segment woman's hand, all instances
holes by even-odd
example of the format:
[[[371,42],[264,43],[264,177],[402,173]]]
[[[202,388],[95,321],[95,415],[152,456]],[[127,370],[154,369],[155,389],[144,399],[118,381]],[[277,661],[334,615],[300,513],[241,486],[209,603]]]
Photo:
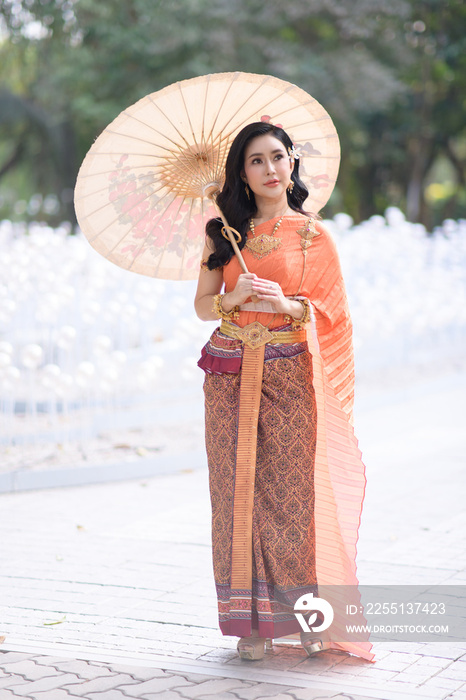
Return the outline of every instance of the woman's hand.
[[[233,307],[238,306],[246,302],[254,294],[253,285],[254,281],[258,279],[256,273],[243,273],[238,277],[234,290],[224,295],[222,302],[222,308],[228,313]]]
[[[256,295],[258,299],[270,302],[275,308],[276,312],[291,316],[296,319],[302,318],[303,314],[303,308],[300,302],[286,298],[283,293],[281,287],[278,283],[268,280],[256,277],[252,282],[252,293]]]

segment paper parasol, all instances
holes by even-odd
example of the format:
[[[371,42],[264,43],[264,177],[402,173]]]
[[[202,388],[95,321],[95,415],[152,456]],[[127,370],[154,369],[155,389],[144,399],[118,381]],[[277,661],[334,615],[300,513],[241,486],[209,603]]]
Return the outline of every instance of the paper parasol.
[[[78,222],[86,238],[99,253],[122,268],[153,277],[180,280],[197,278],[205,236],[205,225],[208,219],[218,215],[209,194],[222,187],[226,158],[233,139],[242,128],[251,122],[264,121],[284,127],[300,154],[300,175],[310,192],[303,208],[316,214],[327,201],[335,184],[340,160],[339,140],[333,122],[319,103],[299,87],[271,76],[235,72],[213,74],[182,81],[146,96],[124,111],[101,133],[86,156],[79,171],[75,192],[75,205]]]

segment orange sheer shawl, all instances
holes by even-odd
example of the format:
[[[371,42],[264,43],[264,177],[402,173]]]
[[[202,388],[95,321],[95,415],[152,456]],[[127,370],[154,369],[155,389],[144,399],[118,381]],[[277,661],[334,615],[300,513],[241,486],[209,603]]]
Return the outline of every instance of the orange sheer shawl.
[[[352,325],[336,246],[327,230],[317,221],[316,228],[318,233],[307,250],[305,272],[300,289],[303,267],[303,253],[297,231],[307,222],[300,214],[284,218],[276,234],[282,243],[276,251],[257,261],[246,247],[242,250],[248,270],[263,278],[279,282],[286,296],[300,295],[308,298],[313,305],[314,318],[307,331],[309,349],[313,357],[313,382],[317,405],[317,444],[315,466],[315,500],[316,570],[319,595],[331,603],[335,611],[335,619],[327,633],[331,648],[344,650],[369,660],[374,658],[369,641],[353,641],[346,630],[346,624],[365,624],[361,612],[349,619],[341,612],[350,603],[361,609],[356,572],[356,546],[366,480],[365,469],[352,426],[352,414],[354,391],[354,367],[352,343]],[[283,324],[283,316],[249,311],[241,311],[237,324],[241,326],[257,321],[272,328]],[[225,291],[232,290],[241,271],[237,259],[233,258],[224,269]],[[255,227],[256,236],[270,233],[279,217]]]

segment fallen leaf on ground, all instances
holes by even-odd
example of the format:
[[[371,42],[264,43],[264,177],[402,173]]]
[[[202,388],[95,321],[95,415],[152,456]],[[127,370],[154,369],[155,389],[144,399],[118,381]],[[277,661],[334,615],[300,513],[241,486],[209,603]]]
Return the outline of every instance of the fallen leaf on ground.
[[[46,626],[50,626],[59,624],[63,623],[66,619],[66,615],[61,619],[56,621],[50,622],[44,622],[43,625]]]

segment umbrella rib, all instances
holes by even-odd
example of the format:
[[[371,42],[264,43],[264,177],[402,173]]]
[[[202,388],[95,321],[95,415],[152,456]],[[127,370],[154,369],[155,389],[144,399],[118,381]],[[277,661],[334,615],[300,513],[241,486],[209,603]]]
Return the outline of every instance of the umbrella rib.
[[[180,137],[184,142],[187,148],[189,149],[191,145],[177,127],[172,122],[172,125],[175,129]],[[188,162],[183,163],[187,169],[194,175],[199,172],[194,165],[192,165]],[[168,116],[164,113],[161,107],[151,100],[154,105],[163,116],[168,120]],[[196,140],[192,127],[191,123],[190,121],[190,126],[196,147],[199,147]],[[175,144],[179,150],[181,156],[183,152],[179,144]],[[183,96],[182,94],[183,103],[186,107]],[[189,122],[189,115],[187,112]],[[172,139],[171,142],[175,143]],[[204,166],[200,166],[201,169]],[[151,98],[151,96],[148,97]]]
[[[154,163],[150,164],[135,166],[132,165],[126,166],[133,170],[137,168],[147,168],[166,169],[169,167],[165,164],[161,165],[159,164]],[[130,155],[126,152],[100,152],[92,153],[92,157],[99,156],[115,156]],[[192,175],[196,175],[198,172],[195,167],[188,161],[184,161],[183,165]],[[150,155],[145,153],[136,153],[132,152],[131,156],[141,157],[141,156],[150,158]],[[81,172],[79,177],[87,177],[89,174]],[[173,152],[165,148],[171,156]],[[94,176],[99,173],[92,173],[91,176]],[[154,158],[161,158],[158,156],[152,156]],[[114,172],[113,170],[105,172]]]
[[[193,127],[190,115],[183,92],[179,83],[178,82],[178,87],[185,111],[186,115],[191,131],[192,138],[195,145],[201,151],[202,145],[197,142],[196,136]],[[208,173],[204,162],[201,158],[197,163],[199,170],[205,177]],[[195,175],[199,171],[193,165],[192,171]]]
[[[229,119],[224,125],[221,131],[223,132],[233,120],[240,110],[244,108],[249,100],[260,91],[260,89],[270,80],[267,76],[266,79],[262,81],[250,95],[245,98],[234,114],[230,115]],[[314,104],[316,100],[312,99],[303,104],[296,103],[291,107],[285,110],[280,110],[280,116],[294,110],[298,107],[306,107],[306,105]],[[283,92],[272,99],[262,104],[262,107],[255,107],[256,112],[270,108],[271,104],[279,99],[283,96]],[[215,124],[225,101],[227,95],[230,88],[234,81],[232,81],[219,109],[216,119],[214,123]],[[287,130],[304,126],[309,122],[305,122],[287,126]],[[324,115],[310,123],[316,123],[323,120],[330,120],[331,122],[329,115]],[[234,128],[227,134],[230,136],[237,130]]]
[[[126,111],[122,114],[142,124],[143,126],[148,127],[158,135],[164,138],[175,146],[179,148],[179,144],[166,134],[160,131],[150,124],[139,119],[134,115]],[[173,126],[180,137],[188,145],[182,134],[156,102],[152,99],[152,95],[148,95],[147,97],[151,104],[158,109],[158,110],[169,123]],[[122,135],[127,136],[124,134],[120,134],[117,132],[109,132],[111,133],[115,133],[118,135]],[[138,138],[133,136],[128,135],[129,138]],[[148,141],[146,143],[152,143],[154,142]],[[166,151],[170,149],[165,148]]]
[[[189,143],[184,136],[173,122],[165,113],[159,105],[152,99],[152,95],[148,95],[149,99],[154,106],[165,119],[170,123],[186,146],[189,147]],[[173,139],[169,139],[174,145],[180,149],[180,144],[177,144]]]
[[[95,172],[80,172],[79,178],[82,179],[93,177],[101,177],[105,175],[108,175],[115,172],[114,168],[109,170],[106,170],[98,172],[94,171]],[[157,167],[159,166],[144,165],[132,165],[131,168],[132,171],[150,167]],[[151,174],[148,170],[148,174]]]
[[[216,112],[216,116],[211,127],[211,134],[213,134],[216,127],[219,116],[221,111],[234,84],[238,78],[239,74],[238,71],[235,75],[234,79],[231,80],[227,86],[226,92],[224,94],[220,104]],[[223,130],[223,129],[218,130],[220,136]]]
[[[148,140],[137,136],[134,136],[116,131],[107,130],[106,134],[107,133],[112,135],[129,139],[153,146],[154,146],[170,153],[172,152],[169,148],[158,144],[153,141]],[[127,155],[129,151],[121,152],[112,152],[96,151],[96,153],[92,153],[92,155]],[[166,137],[168,141],[169,141],[179,148],[179,144],[176,144],[173,140]],[[146,155],[150,156],[150,154],[135,154],[131,152],[132,155]],[[159,135],[163,135],[158,132]]]
[[[267,78],[261,82],[250,95],[246,96],[244,100],[239,105],[235,112],[231,114],[227,121],[223,125],[221,132],[223,133],[228,126],[234,119],[237,115],[247,104],[251,99],[260,89],[265,83],[269,81],[269,78]],[[220,107],[214,124],[216,124],[218,118],[227,96],[232,86],[235,81],[232,81],[228,88],[227,92],[224,97]],[[234,127],[227,135],[230,137],[236,130]],[[267,102],[265,106],[261,108],[264,109],[269,103]]]
[[[220,162],[221,153],[225,154],[227,151],[227,147],[222,150],[223,134],[219,131],[218,140],[218,147],[216,151],[216,157],[215,170],[216,174],[221,169],[219,180],[223,180],[224,168],[226,160],[225,156],[223,156],[223,163]],[[214,153],[214,131],[215,127],[221,107],[222,107],[233,84],[237,78],[238,74],[237,72],[235,79],[231,81],[223,98],[221,105],[218,110],[208,136],[207,139],[210,139],[212,150]],[[204,115],[207,105],[208,90],[209,90],[211,84],[209,75],[209,81],[208,81],[205,95],[204,110]],[[226,146],[230,145],[228,136],[226,142]]]

